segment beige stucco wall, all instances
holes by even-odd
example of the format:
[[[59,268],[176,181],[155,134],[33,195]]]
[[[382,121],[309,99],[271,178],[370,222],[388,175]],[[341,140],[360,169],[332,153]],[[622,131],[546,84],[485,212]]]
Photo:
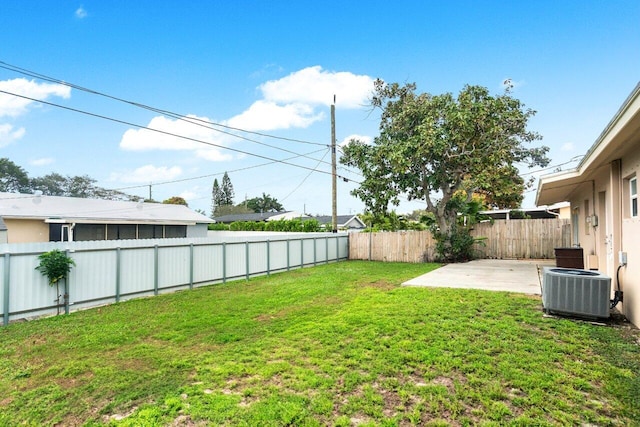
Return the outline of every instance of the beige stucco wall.
[[[584,264],[586,269],[597,269],[612,278],[612,297],[617,284],[616,273],[619,263],[619,251],[627,252],[628,265],[620,270],[620,285],[624,295],[624,302],[616,306],[634,325],[640,325],[640,218],[630,218],[628,179],[632,175],[640,176],[640,151],[624,156],[620,166],[616,162],[600,168],[594,180],[581,183],[571,195],[571,214],[577,213],[578,242],[573,241],[574,232],[572,236],[572,244],[578,243],[584,250]],[[575,218],[572,218],[572,230],[575,230]]]
[[[46,242],[49,242],[49,225],[40,220],[8,219],[4,217],[4,221],[7,227],[8,233],[8,243]]]
[[[627,258],[628,264],[620,270],[620,280],[624,294],[624,298],[625,316],[636,326],[640,325],[640,217],[630,218],[630,212],[628,186],[628,178],[633,176],[640,177],[640,150],[635,150],[635,152],[631,153],[625,157],[622,163],[622,179],[623,183],[622,200],[622,243],[621,250],[627,253]]]

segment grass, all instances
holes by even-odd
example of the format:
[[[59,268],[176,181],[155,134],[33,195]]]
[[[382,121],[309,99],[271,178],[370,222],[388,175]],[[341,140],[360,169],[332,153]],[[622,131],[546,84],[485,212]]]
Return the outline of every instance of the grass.
[[[438,266],[353,261],[321,266],[277,275],[132,301],[63,316],[0,327],[0,425],[98,425],[139,426],[264,425],[273,426],[516,425],[640,425],[640,354],[637,330],[543,317],[539,298],[506,293],[454,289],[402,288],[398,284]]]

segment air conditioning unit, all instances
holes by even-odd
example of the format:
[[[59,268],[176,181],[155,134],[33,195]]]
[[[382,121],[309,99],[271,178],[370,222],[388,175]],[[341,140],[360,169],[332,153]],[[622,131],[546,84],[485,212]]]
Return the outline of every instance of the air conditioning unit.
[[[579,269],[551,267],[543,267],[543,284],[542,291],[543,309],[547,312],[587,317],[608,318],[610,309],[611,278],[598,272]]]

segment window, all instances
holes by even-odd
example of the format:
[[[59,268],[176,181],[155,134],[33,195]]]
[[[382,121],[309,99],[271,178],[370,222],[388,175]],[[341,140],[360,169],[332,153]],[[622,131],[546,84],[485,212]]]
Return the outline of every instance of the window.
[[[74,240],[77,241],[104,240],[105,236],[106,228],[104,224],[76,224],[74,231]]]
[[[638,202],[637,183],[637,179],[638,178],[634,177],[629,179],[630,209],[630,213],[631,217],[638,217]]]

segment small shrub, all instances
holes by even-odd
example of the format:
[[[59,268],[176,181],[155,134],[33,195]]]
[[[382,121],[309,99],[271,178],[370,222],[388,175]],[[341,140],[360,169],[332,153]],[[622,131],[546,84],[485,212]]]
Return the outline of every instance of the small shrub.
[[[66,278],[71,269],[75,264],[74,260],[68,256],[65,252],[56,249],[42,254],[38,256],[40,263],[36,268],[36,269],[48,278],[48,282],[50,286],[56,285],[61,280]]]

